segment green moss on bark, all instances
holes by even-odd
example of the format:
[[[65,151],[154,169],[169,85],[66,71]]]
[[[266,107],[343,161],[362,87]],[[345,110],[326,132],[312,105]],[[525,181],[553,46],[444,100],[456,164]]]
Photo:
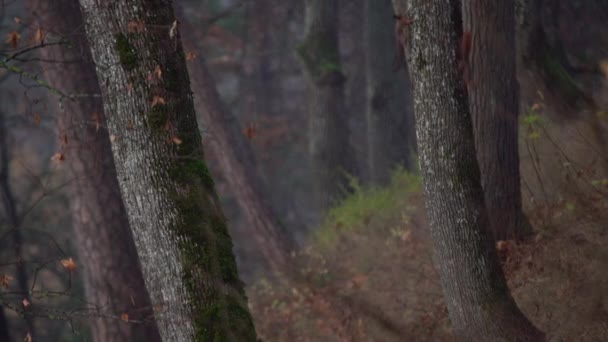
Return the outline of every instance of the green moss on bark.
[[[115,35],[115,47],[118,53],[119,59],[122,66],[127,70],[133,70],[137,65],[137,56],[134,50],[127,37],[123,33],[119,33]]]
[[[335,72],[341,72],[341,66],[339,52],[335,40],[330,33],[322,32],[308,34],[306,38],[297,48],[297,53],[305,68],[312,78],[314,80],[322,79],[326,73]]]

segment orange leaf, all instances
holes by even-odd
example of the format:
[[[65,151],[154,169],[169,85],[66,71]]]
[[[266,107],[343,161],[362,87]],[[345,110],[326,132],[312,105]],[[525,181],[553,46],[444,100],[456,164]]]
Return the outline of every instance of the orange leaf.
[[[256,129],[253,123],[251,123],[245,128],[244,132],[246,136],[251,141],[256,134]]]
[[[61,264],[70,272],[73,272],[76,268],[76,264],[72,257],[69,257],[71,258],[61,260]]]
[[[21,39],[21,35],[18,32],[14,31],[7,34],[6,44],[7,43],[11,44],[12,48],[15,49],[17,48],[19,43]]]
[[[58,152],[52,156],[51,159],[52,161],[59,162],[63,162],[65,160],[65,156],[60,152]]]
[[[195,52],[190,52],[186,53],[186,61],[191,61],[195,59],[196,59],[197,55]]]
[[[98,112],[95,112],[91,115],[93,116],[93,120],[95,124],[96,130],[96,132],[99,131],[100,126],[101,122],[101,120],[100,116]]]
[[[36,126],[39,126],[41,122],[41,116],[37,111],[34,115],[34,122]]]
[[[120,315],[120,319],[125,322],[128,322],[129,320],[129,315],[126,313],[124,313]]]
[[[162,80],[162,71],[160,67],[160,66],[157,65],[154,71],[154,74],[158,80]]]
[[[155,106],[160,104],[161,105],[165,105],[166,103],[164,98],[160,96],[154,96],[152,102],[152,107],[156,107]]]
[[[9,283],[15,278],[7,274],[2,274],[0,277],[0,285],[5,288],[8,288],[9,284]]]
[[[66,133],[62,133],[60,137],[60,142],[62,146],[66,146],[68,143],[68,138]]]
[[[132,20],[128,23],[127,28],[128,26],[128,31],[131,33],[143,32],[145,27],[145,25],[143,21],[139,20]]]
[[[39,28],[35,31],[34,40],[34,42],[37,43],[42,44],[44,41],[46,35],[43,29]]]
[[[182,140],[178,137],[177,136],[173,136],[171,139],[173,143],[176,143],[174,144],[178,145],[182,144]]]

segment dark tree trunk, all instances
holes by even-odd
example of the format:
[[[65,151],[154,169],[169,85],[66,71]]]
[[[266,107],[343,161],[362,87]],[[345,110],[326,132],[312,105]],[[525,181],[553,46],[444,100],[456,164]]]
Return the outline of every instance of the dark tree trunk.
[[[445,1],[409,0],[409,13],[414,22],[411,28],[408,65],[412,79],[419,155],[435,256],[448,309],[455,335],[462,341],[544,341],[544,336],[527,319],[518,308],[510,294],[488,228],[490,224],[484,202],[479,169],[476,158],[473,131],[464,85],[457,66],[456,54],[462,32],[462,21],[460,0]]]
[[[73,100],[63,99],[60,106],[56,106],[58,136],[66,136],[68,144],[62,147],[66,165],[73,180],[70,191],[70,207],[76,248],[78,252],[87,300],[117,316],[126,313],[134,320],[145,320],[145,324],[126,323],[119,320],[95,318],[91,320],[91,333],[94,341],[130,341],[134,340],[159,341],[160,337],[153,318],[153,313],[143,279],[127,217],[120,193],[105,120],[102,101],[98,97],[100,92],[95,69],[85,37],[78,0],[56,0],[51,2],[38,0],[28,0],[27,4],[41,28],[65,38],[72,46],[52,46],[41,49],[41,57],[47,60],[64,61],[78,61],[58,65],[54,63],[42,64],[45,76],[53,86],[68,94],[86,95]]]
[[[349,180],[349,175],[355,175],[356,162],[349,141],[349,129],[344,94],[344,87],[345,77],[341,69],[337,27],[339,15],[338,11],[337,0],[306,0],[306,36],[298,48],[298,53],[310,85],[309,147],[312,160],[313,178],[316,184],[315,191],[320,212],[324,212],[350,191]]]
[[[191,72],[195,101],[202,115],[205,126],[211,136],[208,142],[208,147],[218,160],[223,176],[236,199],[247,223],[247,232],[256,242],[256,251],[260,253],[272,271],[277,275],[285,271],[289,264],[289,254],[295,247],[290,237],[277,221],[276,215],[263,194],[262,187],[262,181],[258,173],[254,152],[241,130],[237,120],[223,103],[217,90],[213,79],[208,70],[203,56],[198,56],[196,60],[190,62],[189,68]],[[196,50],[196,44],[192,36],[187,33],[183,34],[184,46],[189,50]],[[185,31],[191,32],[193,28],[188,25]]]
[[[23,256],[23,238],[21,222],[17,209],[16,200],[11,187],[9,167],[10,156],[8,142],[4,113],[0,110],[0,199],[3,211],[5,215],[10,233],[8,236],[12,238],[11,242],[14,248],[15,274],[19,291],[22,297],[31,303],[30,289],[28,281],[27,269],[24,263]],[[23,317],[27,332],[22,335],[29,333],[33,338],[35,335],[34,318],[25,310]]]
[[[7,228],[16,230],[15,234],[20,234],[20,231],[11,222],[9,211],[4,208],[7,206],[3,204],[11,198],[7,198],[7,194],[10,194],[9,183],[9,164],[9,157],[7,141],[7,133],[5,125],[5,120],[4,113],[0,111],[0,175],[1,197],[5,213],[5,219],[9,224]],[[11,341],[10,335],[9,324],[8,320],[5,314],[4,307],[0,307],[0,341]]]
[[[532,233],[532,229],[523,213],[522,208],[518,142],[519,88],[516,77],[515,24],[515,1],[505,0],[498,2],[486,0],[463,1],[464,32],[471,32],[472,42],[468,58],[461,65],[463,76],[468,84],[469,103],[473,124],[478,163],[481,171],[481,180],[493,234],[496,240],[518,239],[527,237]]]
[[[410,133],[414,130],[409,126],[412,122],[413,111],[411,107],[409,77],[405,72],[406,68],[400,65],[399,70],[394,69],[395,56],[399,47],[396,40],[395,26],[392,20],[393,12],[391,0],[366,0],[366,31],[367,51],[366,58],[367,80],[367,101],[368,155],[370,177],[375,184],[387,184],[390,180],[392,170],[400,165],[408,169],[412,169]],[[406,63],[401,59],[398,63]]]
[[[9,327],[8,320],[5,314],[3,306],[1,309],[0,307],[0,341],[11,342],[10,332]]]
[[[164,341],[256,341],[256,335],[232,251],[232,241],[205,160],[194,108],[185,58],[180,39],[179,29],[170,0],[126,0],[111,2],[100,0],[80,0],[88,38],[96,64],[106,116],[119,183],[142,267],[144,278],[153,304],[160,333]]]

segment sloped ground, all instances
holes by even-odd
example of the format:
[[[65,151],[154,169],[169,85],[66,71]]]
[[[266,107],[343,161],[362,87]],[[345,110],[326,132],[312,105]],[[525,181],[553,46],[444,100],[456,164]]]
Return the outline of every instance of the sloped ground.
[[[397,171],[391,186],[383,189],[361,189],[329,214],[326,221],[304,251],[294,257],[294,267],[300,267],[305,281],[291,282],[287,285],[275,285],[260,279],[248,289],[251,306],[259,334],[264,341],[453,341],[437,275],[432,264],[432,254],[419,177]],[[608,341],[608,200],[608,181],[602,178],[601,153],[592,152],[596,147],[583,144],[574,144],[562,127],[554,127],[537,119],[527,119],[522,125],[537,125],[522,129],[522,166],[526,211],[538,234],[529,242],[518,244],[508,241],[497,244],[513,296],[527,316],[555,341]],[[585,132],[585,127],[579,127],[578,132]]]

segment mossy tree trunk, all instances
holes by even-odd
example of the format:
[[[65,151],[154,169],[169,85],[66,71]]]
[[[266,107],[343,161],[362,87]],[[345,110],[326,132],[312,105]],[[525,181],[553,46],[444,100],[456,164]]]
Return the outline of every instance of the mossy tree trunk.
[[[87,96],[73,99],[63,99],[61,106],[54,106],[57,114],[57,135],[66,138],[68,143],[62,150],[70,178],[74,180],[69,188],[70,196],[70,208],[76,248],[78,252],[77,261],[81,268],[87,300],[100,307],[102,312],[118,316],[125,313],[133,320],[144,320],[145,324],[126,323],[115,319],[91,318],[91,334],[94,341],[130,341],[134,340],[159,341],[160,337],[155,323],[149,297],[144,283],[127,216],[120,193],[108,134],[103,113],[103,105],[98,96],[100,91],[97,77],[83,29],[75,33],[75,28],[82,28],[82,18],[78,0],[56,0],[51,2],[38,0],[27,0],[27,6],[36,19],[36,24],[44,30],[69,41],[69,45],[49,46],[40,50],[41,58],[51,61],[73,61],[58,66],[53,63],[41,63],[44,74],[53,86],[68,94],[83,94]]]
[[[221,99],[203,56],[198,56],[196,60],[190,62],[189,66],[197,107],[200,108],[205,126],[211,136],[209,140],[208,147],[216,157],[231,192],[235,197],[247,223],[248,233],[256,243],[256,251],[262,255],[264,260],[274,274],[278,275],[287,270],[289,266],[290,252],[295,249],[295,245],[290,236],[278,222],[276,215],[263,194],[262,187],[262,181],[258,172],[255,156],[251,146],[242,132],[236,118],[226,107]],[[195,51],[197,46],[193,35],[189,34],[194,29],[189,23],[184,36],[184,46],[191,51]]]
[[[486,0],[471,0],[463,2],[464,31],[471,32],[472,42],[469,58],[465,61],[467,70],[463,76],[468,84],[469,107],[472,117],[477,155],[485,197],[493,234],[496,240],[518,239],[524,238],[532,233],[532,229],[522,211],[519,152],[518,145],[519,88],[516,77],[515,14],[515,2],[511,0],[502,0],[498,2]]]
[[[544,336],[527,319],[518,308],[508,289],[489,230],[489,221],[480,180],[480,173],[476,158],[472,123],[462,80],[457,66],[456,53],[462,33],[461,3],[457,0],[443,1],[408,0],[409,14],[414,21],[411,27],[408,64],[412,80],[419,155],[435,256],[448,309],[455,335],[462,341],[544,341]]]
[[[256,335],[232,251],[232,242],[205,160],[192,99],[192,95],[177,23],[170,0],[126,0],[111,2],[96,0],[80,0],[88,38],[96,64],[119,183],[140,259],[147,288],[150,294],[161,336],[164,341],[256,341]]]
[[[368,159],[371,180],[376,184],[386,185],[390,180],[392,170],[399,165],[403,166],[407,169],[411,169],[413,165],[411,153],[412,149],[410,135],[414,133],[413,124],[413,111],[411,102],[409,78],[406,67],[400,65],[399,70],[394,69],[396,51],[400,48],[396,42],[395,29],[391,0],[365,0],[366,21],[365,26],[365,36],[368,46],[366,53],[367,91]],[[399,63],[405,63],[402,59]]]
[[[334,204],[350,191],[349,180],[349,175],[355,175],[356,164],[353,151],[349,143],[349,129],[345,101],[344,88],[345,76],[342,72],[338,36],[338,23],[339,17],[337,0],[305,0],[306,15],[305,26],[305,38],[298,48],[298,54],[310,85],[309,128],[309,148],[312,161],[313,177],[316,184],[315,191],[320,212],[324,211]]]

